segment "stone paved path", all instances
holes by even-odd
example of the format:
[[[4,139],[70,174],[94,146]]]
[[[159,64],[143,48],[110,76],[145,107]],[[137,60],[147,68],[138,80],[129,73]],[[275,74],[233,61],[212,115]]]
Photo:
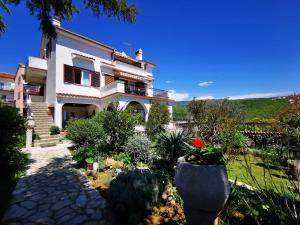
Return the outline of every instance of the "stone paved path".
[[[25,176],[20,179],[13,194],[14,195],[10,207],[4,216],[2,223],[7,224],[66,224],[70,225],[81,224],[113,224],[109,214],[105,208],[105,201],[96,190],[92,188],[85,176],[81,174],[78,170],[74,168],[74,163],[71,159],[69,151],[64,144],[47,148],[32,148],[30,151],[31,156],[29,166]]]

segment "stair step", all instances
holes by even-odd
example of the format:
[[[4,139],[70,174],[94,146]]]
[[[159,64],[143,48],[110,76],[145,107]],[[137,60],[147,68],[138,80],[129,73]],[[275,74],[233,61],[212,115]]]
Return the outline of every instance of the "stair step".
[[[50,132],[48,131],[35,131],[36,135],[37,133],[40,138],[42,135],[50,135]]]
[[[61,138],[59,137],[58,139],[57,137],[55,138],[49,139],[51,138],[43,139],[38,139],[33,142],[36,144],[41,144],[51,142],[59,142]]]
[[[34,143],[34,146],[37,147],[37,146],[44,147],[48,147],[55,146],[60,142],[55,141],[55,142],[40,143]]]
[[[37,127],[41,125],[53,125],[53,122],[50,122],[45,121],[38,123],[37,121],[35,124],[36,128]]]

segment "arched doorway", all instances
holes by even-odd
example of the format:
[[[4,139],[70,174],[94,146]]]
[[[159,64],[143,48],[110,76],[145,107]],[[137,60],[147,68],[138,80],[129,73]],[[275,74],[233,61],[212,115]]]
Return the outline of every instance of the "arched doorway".
[[[130,106],[133,110],[133,112],[138,113],[140,114],[143,122],[145,122],[146,114],[146,112],[144,106],[140,103],[136,101],[131,101],[131,102],[127,104],[126,108],[127,110]]]

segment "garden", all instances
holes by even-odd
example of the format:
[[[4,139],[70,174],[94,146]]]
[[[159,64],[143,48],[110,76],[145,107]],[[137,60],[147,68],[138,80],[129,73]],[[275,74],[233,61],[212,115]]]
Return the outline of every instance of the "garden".
[[[244,115],[234,101],[222,100],[215,102],[200,100],[191,101],[186,108],[190,119],[187,129],[169,132],[166,126],[170,121],[170,116],[166,105],[156,102],[152,104],[148,120],[145,125],[145,132],[135,132],[135,126],[141,123],[140,115],[132,109],[120,110],[116,101],[108,111],[100,112],[91,118],[72,121],[66,126],[66,137],[76,145],[70,150],[76,163],[90,178],[94,186],[107,201],[107,206],[115,213],[121,224],[299,224],[300,209],[299,204],[299,188],[297,164],[297,150],[300,145],[300,96],[291,96],[290,101],[267,126],[272,128],[266,132],[246,132]],[[247,131],[251,131],[252,127],[247,125]],[[259,128],[264,129],[265,123]]]

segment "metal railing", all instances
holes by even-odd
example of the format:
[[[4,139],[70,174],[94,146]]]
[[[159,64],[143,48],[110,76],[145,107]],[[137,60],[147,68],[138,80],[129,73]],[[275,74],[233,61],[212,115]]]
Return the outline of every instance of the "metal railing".
[[[168,98],[169,97],[168,92],[169,91],[158,89],[153,88],[152,91],[153,89],[153,97],[166,98]]]
[[[26,84],[25,86],[24,84],[24,86],[26,93],[31,94],[40,94],[40,92],[41,86],[35,85]]]
[[[125,93],[131,94],[135,94],[138,95],[145,96],[147,95],[146,88],[144,87],[136,86],[138,85],[125,84]]]

